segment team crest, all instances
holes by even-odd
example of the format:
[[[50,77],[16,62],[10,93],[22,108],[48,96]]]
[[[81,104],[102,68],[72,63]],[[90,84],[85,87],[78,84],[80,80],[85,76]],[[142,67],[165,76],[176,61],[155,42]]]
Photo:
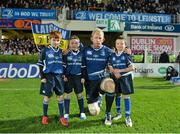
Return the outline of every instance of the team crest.
[[[48,58],[54,58],[54,55],[52,54],[48,54]]]
[[[122,55],[121,60],[125,60],[125,56],[123,56]]]
[[[101,56],[105,56],[105,51],[102,51],[101,54]]]
[[[67,57],[67,60],[71,60],[74,59],[70,56],[71,57]]]
[[[92,51],[87,51],[87,55],[92,55]]]

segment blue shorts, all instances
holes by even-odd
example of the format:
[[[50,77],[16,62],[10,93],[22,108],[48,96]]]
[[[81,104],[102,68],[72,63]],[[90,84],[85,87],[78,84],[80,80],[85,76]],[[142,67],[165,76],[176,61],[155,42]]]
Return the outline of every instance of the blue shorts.
[[[104,93],[100,88],[100,86],[102,79],[100,80],[86,80],[85,83],[86,87],[85,85],[86,90],[87,102],[88,104],[98,101],[99,93],[104,94]]]
[[[46,83],[41,83],[40,92],[40,94],[46,96],[51,97],[53,94],[54,91],[56,95],[59,96],[64,94],[64,83],[62,77],[62,75],[61,74],[47,73],[49,74],[45,74],[45,77],[47,81]]]
[[[65,82],[65,93],[71,93],[73,90],[74,88],[74,92],[77,94],[84,92],[83,91],[83,84],[81,82],[81,75],[70,75],[68,76],[68,80],[69,81]]]
[[[121,94],[122,93],[124,95],[133,94],[134,93],[134,89],[133,84],[132,75],[131,74],[129,75],[120,77],[122,78],[116,79],[113,75],[113,79],[115,83],[115,90],[116,94],[120,93]]]

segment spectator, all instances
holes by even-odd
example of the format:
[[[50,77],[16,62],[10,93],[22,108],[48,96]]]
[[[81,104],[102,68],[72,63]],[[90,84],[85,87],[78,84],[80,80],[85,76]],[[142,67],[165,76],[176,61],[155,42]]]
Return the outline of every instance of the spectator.
[[[176,59],[176,63],[179,63],[180,65],[180,51]]]
[[[177,5],[179,4],[178,0],[169,0],[171,1],[165,0],[111,0],[107,2],[97,2],[97,0],[68,0],[64,2],[63,0],[28,0],[30,1],[23,0],[17,1],[19,0],[2,0],[0,1],[0,5],[1,7],[10,8],[20,8],[47,9],[62,9],[63,6],[67,7],[66,11],[67,10],[75,10],[77,11],[82,10],[86,10],[105,11],[109,11],[133,13],[157,13],[176,14],[180,11],[178,11],[178,7]]]
[[[169,63],[169,54],[168,56],[167,52],[164,51],[160,56],[159,61],[159,63]]]
[[[3,55],[26,55],[38,53],[38,50],[37,50],[33,40],[29,39],[25,40],[26,39],[18,39],[12,40],[8,39],[10,40],[1,40],[0,50],[0,54]]]

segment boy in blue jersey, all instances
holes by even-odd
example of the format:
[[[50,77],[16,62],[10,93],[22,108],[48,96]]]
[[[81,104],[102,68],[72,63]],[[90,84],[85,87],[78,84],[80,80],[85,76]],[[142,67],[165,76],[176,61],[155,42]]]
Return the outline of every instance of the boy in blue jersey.
[[[68,122],[67,119],[64,118],[64,104],[62,96],[64,92],[64,85],[62,76],[63,74],[63,67],[62,52],[58,47],[62,38],[62,34],[60,32],[56,31],[52,31],[50,34],[50,38],[51,44],[47,47],[44,48],[41,52],[40,57],[38,63],[40,70],[41,81],[40,94],[43,95],[43,109],[42,124],[48,124],[48,105],[51,97],[52,97],[54,91],[56,95],[58,103],[59,113],[60,114],[59,121],[62,125],[67,127],[68,126]]]
[[[110,59],[110,63],[109,66],[110,70],[113,74],[113,78],[115,82],[116,86],[116,109],[117,115],[112,119],[116,120],[120,119],[122,117],[121,112],[121,94],[123,95],[125,104],[125,121],[126,125],[132,127],[132,122],[130,116],[130,94],[133,94],[134,92],[133,84],[132,80],[132,76],[131,71],[135,70],[134,69],[131,60],[130,56],[126,53],[125,52],[125,40],[121,35],[120,37],[116,39],[115,48],[115,52],[111,55]]]
[[[85,82],[86,84],[86,88],[87,100],[89,108],[89,110],[92,115],[93,115],[93,113],[94,109],[93,109],[92,113],[91,112],[92,106],[91,104],[95,104],[98,103],[98,99],[102,97],[100,97],[101,88],[100,90],[100,85],[102,81],[105,77],[106,68],[108,64],[108,60],[112,52],[112,50],[102,44],[104,41],[104,33],[101,29],[97,28],[94,32],[93,30],[91,37],[92,45],[91,45],[84,49],[83,54],[83,65],[87,66],[86,67],[85,72],[87,73],[87,77]],[[105,99],[106,101],[106,107],[105,124],[107,125],[111,125],[112,121],[111,120],[111,113],[110,113],[112,105],[114,98],[114,93],[106,93]],[[96,114],[94,114],[94,115],[98,115]]]
[[[70,99],[71,95],[73,89],[77,96],[79,108],[80,110],[80,119],[85,121],[86,117],[84,109],[83,88],[84,79],[82,77],[82,53],[80,50],[80,41],[78,37],[74,35],[75,36],[72,36],[69,42],[69,52],[64,56],[64,60],[66,65],[65,70],[65,79],[64,77],[65,85],[65,100],[64,98],[65,106],[65,113],[64,117],[67,119],[69,119]]]

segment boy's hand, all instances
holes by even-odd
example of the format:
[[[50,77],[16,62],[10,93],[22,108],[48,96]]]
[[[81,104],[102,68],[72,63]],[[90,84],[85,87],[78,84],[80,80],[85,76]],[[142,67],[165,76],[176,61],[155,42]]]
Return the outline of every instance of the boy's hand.
[[[64,76],[64,81],[67,82],[68,80],[68,78]]]
[[[120,73],[114,73],[114,74],[117,80],[118,79],[122,76],[121,75]]]
[[[132,54],[132,52],[130,48],[125,48],[125,52],[130,55]]]
[[[47,82],[46,78],[42,78],[44,79],[41,79],[41,83],[46,83]]]
[[[114,74],[119,73],[122,71],[119,69],[114,69],[113,72]]]
[[[84,78],[81,78],[81,83],[84,84],[85,80]]]

